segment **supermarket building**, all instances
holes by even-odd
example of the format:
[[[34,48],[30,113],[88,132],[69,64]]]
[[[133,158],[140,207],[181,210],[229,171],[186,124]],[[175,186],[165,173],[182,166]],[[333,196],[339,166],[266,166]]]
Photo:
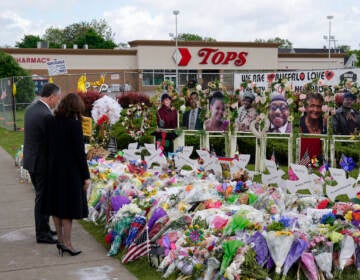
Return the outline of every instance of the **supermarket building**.
[[[175,41],[149,40],[138,40],[129,42],[130,48],[122,49],[88,49],[66,48],[59,49],[41,48],[30,49],[18,48],[7,48],[1,50],[13,56],[23,68],[29,71],[35,78],[48,79],[48,61],[65,60],[67,75],[53,76],[54,82],[61,84],[64,90],[69,91],[76,90],[77,81],[80,75],[86,74],[87,81],[98,81],[101,74],[105,74],[105,82],[109,87],[108,91],[119,91],[124,90],[124,84],[136,91],[153,92],[164,79],[176,80],[176,69],[179,74],[179,85],[183,86],[191,79],[195,79],[206,89],[207,83],[216,79],[220,80],[230,91],[239,86],[234,84],[234,73],[247,72],[302,70],[345,68],[345,54],[330,50],[330,57],[327,49],[301,49],[283,50],[278,48],[278,44],[268,43],[234,42],[179,41],[176,55]]]

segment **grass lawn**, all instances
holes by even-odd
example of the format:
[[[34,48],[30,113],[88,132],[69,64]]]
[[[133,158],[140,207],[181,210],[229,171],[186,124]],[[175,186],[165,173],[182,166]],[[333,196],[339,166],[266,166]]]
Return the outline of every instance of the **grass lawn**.
[[[24,137],[24,133],[21,131],[10,131],[0,127],[0,146],[4,148],[12,157],[15,157],[16,151],[20,148],[23,143]]]

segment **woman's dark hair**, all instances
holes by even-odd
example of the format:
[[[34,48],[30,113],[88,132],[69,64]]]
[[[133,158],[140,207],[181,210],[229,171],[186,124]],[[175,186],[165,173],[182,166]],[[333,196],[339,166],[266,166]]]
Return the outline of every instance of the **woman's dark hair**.
[[[216,100],[220,100],[223,101],[224,97],[224,95],[219,91],[215,91],[210,98],[210,102],[209,102],[210,104],[208,105],[212,106],[215,102]]]
[[[308,104],[311,99],[319,100],[322,103],[320,104],[324,104],[324,100],[323,96],[319,93],[310,93],[309,95],[308,93],[306,100],[306,104]]]
[[[55,116],[59,117],[63,117],[77,119],[81,120],[81,116],[84,112],[85,106],[83,101],[79,95],[75,93],[69,93],[62,99],[57,108],[55,111]]]

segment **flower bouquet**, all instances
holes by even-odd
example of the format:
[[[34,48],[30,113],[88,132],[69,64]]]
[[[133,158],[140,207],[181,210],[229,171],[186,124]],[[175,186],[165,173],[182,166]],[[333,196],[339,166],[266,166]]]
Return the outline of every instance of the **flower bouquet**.
[[[324,236],[319,236],[321,237],[315,237],[313,241],[311,243],[315,242],[317,244],[315,248],[311,249],[314,255],[316,263],[318,267],[321,272],[325,273],[326,280],[327,279],[332,279],[333,277],[332,273],[331,272],[332,268],[333,252],[333,244],[330,242],[326,242]]]
[[[276,273],[279,274],[281,273],[281,269],[290,250],[293,242],[295,238],[293,234],[289,232],[277,231],[269,231],[265,236],[267,243],[271,256],[275,263],[276,269]]]

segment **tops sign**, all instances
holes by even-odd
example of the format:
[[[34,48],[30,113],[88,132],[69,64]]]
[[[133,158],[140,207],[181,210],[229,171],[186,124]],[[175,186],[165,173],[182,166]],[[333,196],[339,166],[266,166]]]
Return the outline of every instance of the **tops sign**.
[[[233,64],[238,67],[246,64],[246,58],[249,52],[243,52],[227,51],[225,52],[218,49],[220,48],[210,48],[206,47],[199,50],[197,54],[201,60],[198,64],[212,64],[217,65],[221,64],[224,65]],[[192,56],[188,48],[178,48],[180,56],[178,66],[187,66]]]

